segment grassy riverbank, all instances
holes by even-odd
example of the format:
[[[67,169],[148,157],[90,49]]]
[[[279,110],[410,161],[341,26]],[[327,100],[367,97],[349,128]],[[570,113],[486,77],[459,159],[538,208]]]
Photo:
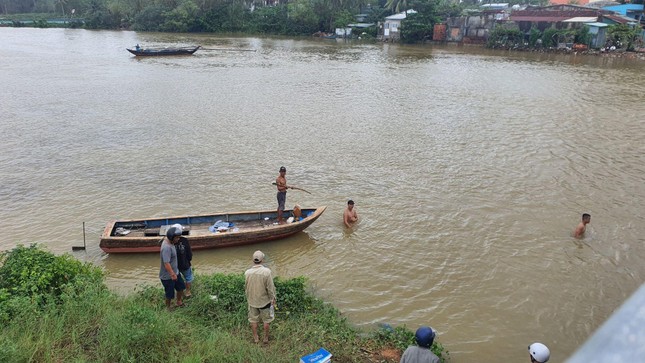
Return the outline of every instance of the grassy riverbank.
[[[334,362],[398,362],[403,349],[413,343],[413,333],[404,327],[389,328],[368,332],[355,328],[332,306],[318,299],[308,291],[304,277],[285,280],[275,278],[279,308],[275,322],[271,326],[271,342],[267,345],[253,343],[246,316],[246,301],[244,295],[244,279],[242,274],[198,276],[193,285],[193,297],[187,300],[186,306],[169,312],[165,309],[161,285],[144,287],[126,297],[117,296],[106,288],[101,270],[97,267],[79,262],[68,255],[55,256],[35,246],[25,247],[20,246],[3,254],[0,263],[0,324],[4,327],[0,333],[0,362],[229,362],[297,362],[300,357],[323,347],[332,353]],[[444,359],[449,356],[436,341],[433,350]]]

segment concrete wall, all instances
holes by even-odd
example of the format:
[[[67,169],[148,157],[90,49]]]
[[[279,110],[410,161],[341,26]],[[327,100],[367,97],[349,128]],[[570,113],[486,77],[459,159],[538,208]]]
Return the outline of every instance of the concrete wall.
[[[493,28],[496,21],[497,14],[488,13],[488,14],[475,15],[448,19],[447,24],[446,38],[445,41],[452,42],[477,43],[484,43],[487,39],[490,32]]]

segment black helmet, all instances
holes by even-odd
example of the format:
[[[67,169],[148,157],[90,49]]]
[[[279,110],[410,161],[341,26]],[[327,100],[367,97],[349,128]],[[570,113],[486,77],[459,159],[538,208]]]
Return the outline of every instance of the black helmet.
[[[173,226],[174,227],[169,228],[166,233],[166,237],[171,241],[177,236],[181,236],[182,234],[182,230],[178,228]]]
[[[423,327],[418,328],[415,334],[415,337],[418,345],[422,347],[429,348],[432,346],[435,337],[435,333],[432,328],[425,326],[421,326]]]

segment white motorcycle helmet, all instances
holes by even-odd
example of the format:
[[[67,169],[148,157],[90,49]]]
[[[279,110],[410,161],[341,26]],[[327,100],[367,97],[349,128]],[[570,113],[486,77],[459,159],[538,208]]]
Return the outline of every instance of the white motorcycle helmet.
[[[531,344],[528,348],[530,354],[532,358],[536,361],[540,363],[545,363],[549,360],[550,356],[550,352],[548,348],[543,344],[538,342]]]

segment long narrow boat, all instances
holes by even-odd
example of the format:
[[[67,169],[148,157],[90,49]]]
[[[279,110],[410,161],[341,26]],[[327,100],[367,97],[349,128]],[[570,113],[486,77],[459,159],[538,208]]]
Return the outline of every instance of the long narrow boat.
[[[106,226],[100,239],[100,248],[107,253],[125,253],[158,252],[160,248],[160,243],[168,228],[172,225],[178,223],[184,227],[184,235],[189,241],[192,249],[196,250],[244,245],[279,239],[287,237],[302,231],[320,217],[325,210],[326,206],[301,210],[301,216],[299,220],[295,220],[292,210],[285,210],[283,216],[287,223],[277,224],[277,214],[276,210],[226,213],[207,215],[184,216],[135,220],[118,220],[109,222]]]
[[[182,55],[191,55],[197,51],[201,46],[197,46],[193,47],[186,47],[164,48],[137,48],[133,49],[127,48],[125,49],[136,56],[159,56]]]

